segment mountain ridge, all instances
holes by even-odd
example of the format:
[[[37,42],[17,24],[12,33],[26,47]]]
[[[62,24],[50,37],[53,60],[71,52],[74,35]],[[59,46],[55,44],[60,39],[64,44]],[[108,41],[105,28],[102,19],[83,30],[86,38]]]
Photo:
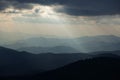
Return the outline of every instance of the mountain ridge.
[[[58,46],[71,47],[71,48],[76,49],[76,53],[78,51],[80,52],[87,53],[101,51],[110,51],[119,50],[120,48],[120,37],[115,36],[111,35],[107,36],[103,35],[105,36],[95,36],[89,37],[89,36],[73,39],[66,39],[50,38],[32,38],[21,41],[20,41],[17,43],[9,45],[3,45],[6,47],[11,48],[16,50],[27,51],[29,51],[26,49],[31,47],[40,52],[39,50],[41,47],[41,49],[45,48],[49,48],[48,49],[54,48]],[[35,52],[33,51],[35,50],[31,51],[31,52]],[[47,54],[47,49],[46,52]],[[37,49],[38,47],[39,49]],[[54,54],[54,51],[53,52]]]
[[[75,54],[58,54],[48,53],[38,54],[34,54],[26,52],[21,52],[14,50],[8,48],[0,47],[0,69],[1,67],[0,71],[0,75],[9,75],[7,76],[12,75],[21,75],[29,73],[31,74],[33,73],[42,72],[44,71],[53,69],[64,66],[65,65],[78,60],[81,59],[83,59],[91,57],[89,54],[81,54],[83,53]],[[3,73],[4,71],[4,74]]]

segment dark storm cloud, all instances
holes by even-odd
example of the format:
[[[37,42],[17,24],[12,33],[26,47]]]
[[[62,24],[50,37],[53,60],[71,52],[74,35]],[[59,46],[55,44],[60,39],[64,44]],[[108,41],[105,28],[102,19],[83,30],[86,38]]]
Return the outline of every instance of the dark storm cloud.
[[[10,6],[8,2],[3,0],[1,0],[0,3],[0,10],[3,10]]]
[[[33,7],[34,6],[28,3],[20,3],[16,0],[0,0],[0,11],[2,11],[6,9],[7,8],[14,7],[12,8],[19,9],[32,9]]]
[[[65,9],[58,9],[55,11],[59,12],[66,13],[70,15],[81,16],[79,15],[90,16],[105,15],[111,15],[120,14],[120,0],[1,0],[0,3],[0,10],[3,10],[11,5],[18,9],[28,9],[32,8],[32,5],[29,5],[29,3],[35,3],[45,5],[52,5],[56,4],[55,5],[57,4],[65,6]],[[8,5],[7,1],[10,2]],[[15,3],[16,1],[16,4],[13,4],[13,2]],[[5,1],[4,3],[1,1]]]
[[[65,0],[67,1],[63,1],[63,3],[61,2],[59,3],[66,6],[65,9],[65,10],[60,9],[62,10],[58,10],[56,11],[62,12],[66,12],[67,14],[74,15],[78,15],[79,16],[80,15],[87,16],[85,15],[90,16],[105,15],[111,15],[120,14],[120,0]]]

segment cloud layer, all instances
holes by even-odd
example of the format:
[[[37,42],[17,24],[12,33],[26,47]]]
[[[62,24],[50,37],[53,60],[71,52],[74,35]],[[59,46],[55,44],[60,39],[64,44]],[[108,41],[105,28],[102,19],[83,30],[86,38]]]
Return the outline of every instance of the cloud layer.
[[[31,34],[32,34],[33,37],[33,34],[41,36],[42,35],[50,35],[61,36],[61,37],[65,36],[76,37],[84,36],[103,35],[115,35],[120,36],[120,5],[119,7],[120,0],[0,0],[0,31],[7,32],[17,32]]]
[[[60,5],[64,6],[64,9],[56,9],[57,12],[65,13],[70,15],[79,16],[90,16],[105,15],[113,15],[120,14],[120,0],[1,0],[0,3],[0,10],[2,11],[6,9],[7,8],[12,7],[16,9],[32,9],[33,7],[32,3],[33,4],[48,5]]]

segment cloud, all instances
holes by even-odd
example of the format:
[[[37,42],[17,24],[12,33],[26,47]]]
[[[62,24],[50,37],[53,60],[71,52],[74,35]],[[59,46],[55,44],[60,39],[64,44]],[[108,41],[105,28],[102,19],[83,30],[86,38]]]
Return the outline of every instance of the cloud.
[[[0,10],[5,10],[6,8],[10,7],[9,3],[7,1],[1,0],[0,3]]]
[[[32,9],[33,7],[34,6],[30,4],[34,4],[49,5],[60,5],[64,6],[64,9],[58,9],[55,11],[59,12],[64,13],[75,16],[91,16],[106,15],[113,15],[120,14],[120,0],[1,0],[0,3],[0,10],[3,10],[10,7],[11,6],[17,9]]]
[[[16,0],[1,0],[0,3],[0,11],[3,11],[9,8],[20,9],[18,10],[25,9],[32,9],[33,7],[33,5],[29,3],[20,3]]]
[[[119,0],[66,0],[68,1],[63,1],[63,3],[60,3],[65,6],[65,10],[60,9],[62,10],[56,10],[59,12],[64,12],[70,15],[81,16],[91,16],[106,15],[113,15],[120,14],[120,4],[119,6],[120,2]]]

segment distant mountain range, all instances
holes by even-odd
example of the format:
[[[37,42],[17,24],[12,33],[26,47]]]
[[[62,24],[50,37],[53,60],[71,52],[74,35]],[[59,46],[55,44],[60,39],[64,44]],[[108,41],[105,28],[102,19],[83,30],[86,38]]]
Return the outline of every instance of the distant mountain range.
[[[50,53],[48,52],[53,53],[79,53],[81,51],[79,51],[74,48],[66,46],[57,46],[55,47],[24,47],[17,50],[21,51],[25,51],[33,53],[38,53],[36,54],[43,53]]]
[[[100,51],[111,51],[120,50],[120,37],[109,35],[111,36],[99,36],[87,37],[83,37],[74,39],[70,39],[69,37],[69,39],[53,38],[42,38],[44,37],[36,38],[32,38],[19,41],[13,44],[5,45],[3,46],[14,49],[21,51],[27,51],[33,53],[33,52],[36,53],[46,53],[50,52],[55,53],[68,53],[66,52],[70,53],[74,52],[78,53],[76,52],[84,52],[86,53]]]
[[[73,62],[79,60],[89,58],[92,56],[88,54],[79,53],[73,54],[54,54],[50,53],[40,54],[33,54],[26,52],[21,52],[14,50],[2,47],[0,47],[0,76],[5,75],[5,76],[8,75],[8,76],[13,75],[17,75],[32,74],[49,70],[55,69],[59,67],[61,67],[65,65]]]

